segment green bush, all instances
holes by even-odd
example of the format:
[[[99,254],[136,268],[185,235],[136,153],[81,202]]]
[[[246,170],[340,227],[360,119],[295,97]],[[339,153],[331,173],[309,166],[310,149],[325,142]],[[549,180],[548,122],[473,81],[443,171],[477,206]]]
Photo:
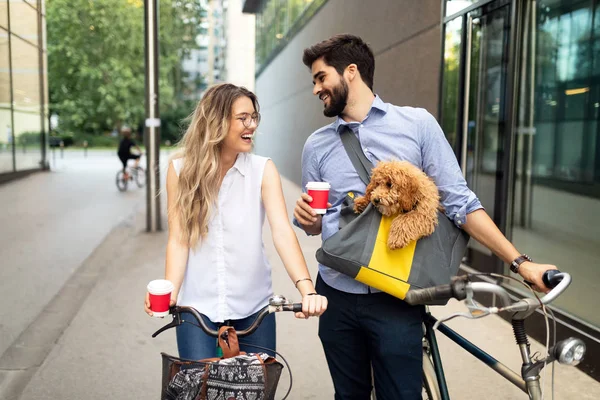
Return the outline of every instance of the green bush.
[[[16,141],[17,145],[26,145],[39,144],[40,142],[41,136],[41,132],[38,132],[31,131],[27,132],[24,132],[20,134],[16,137]]]
[[[163,144],[168,140],[172,144],[179,142],[189,123],[188,117],[194,110],[196,104],[192,101],[186,101],[183,105],[166,110],[161,113],[161,141]]]
[[[87,142],[88,147],[117,147],[119,143],[120,137],[113,137],[109,135],[97,135],[86,133],[79,133],[74,135],[75,144],[80,147],[83,147],[84,141],[88,141]]]
[[[61,140],[66,148],[75,144],[75,141],[73,136],[69,134],[60,134],[54,133],[49,136],[49,143],[50,147],[59,147],[60,145]]]

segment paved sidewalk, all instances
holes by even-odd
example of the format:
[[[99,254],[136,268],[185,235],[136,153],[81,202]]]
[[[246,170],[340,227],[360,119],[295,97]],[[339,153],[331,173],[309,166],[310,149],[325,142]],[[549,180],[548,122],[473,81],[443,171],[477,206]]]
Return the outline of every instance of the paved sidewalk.
[[[166,232],[151,234],[143,232],[145,214],[139,213],[117,227],[82,268],[92,271],[100,271],[98,281],[64,333],[28,385],[20,399],[25,400],[40,399],[130,399],[157,398],[160,388],[161,365],[160,351],[177,354],[173,329],[152,340],[150,335],[169,320],[150,318],[144,314],[142,305],[146,282],[163,276],[165,247],[167,238]],[[297,320],[290,314],[278,314],[278,349],[291,365],[293,376],[293,393],[289,399],[333,399],[333,391],[323,354],[317,335],[317,319]],[[272,244],[268,227],[265,231],[265,245],[273,267],[274,291],[295,300],[299,297],[278,258]],[[312,238],[303,243],[306,258],[312,260],[319,240]],[[280,381],[278,398],[282,397],[290,382],[285,371]],[[311,273],[316,277],[316,264],[311,262]],[[119,238],[119,245],[109,238]]]
[[[163,276],[166,233],[148,234],[144,232],[145,213],[137,212],[118,226],[78,270],[97,279],[85,281],[81,278],[68,281],[66,286],[87,284],[87,290],[81,300],[82,304],[46,359],[29,382],[21,397],[6,397],[6,399],[36,400],[49,399],[73,400],[114,399],[147,399],[158,398],[161,372],[160,351],[176,354],[174,332],[170,330],[153,340],[150,335],[169,320],[150,319],[143,312],[142,305],[146,282]],[[278,314],[278,348],[291,365],[294,376],[294,387],[290,399],[333,399],[333,391],[323,354],[317,335],[317,319],[297,320],[290,314]],[[493,372],[438,334],[452,399],[523,399],[524,395],[495,376]],[[483,320],[453,320],[449,325],[514,369],[519,369],[519,356],[513,341],[510,326],[501,318],[489,317]],[[573,368],[557,367],[555,399],[600,399],[600,384]],[[265,231],[265,247],[273,267],[274,291],[295,300],[299,298],[274,249],[267,224]],[[307,236],[297,230],[299,239],[313,277],[317,275],[314,253],[321,243],[319,238]],[[301,189],[284,179],[284,191],[290,212]],[[449,306],[432,310],[437,315],[446,315],[464,306],[452,302]],[[66,289],[58,293],[60,304],[68,304],[72,295]],[[287,387],[288,381],[284,370],[277,399],[281,398]]]

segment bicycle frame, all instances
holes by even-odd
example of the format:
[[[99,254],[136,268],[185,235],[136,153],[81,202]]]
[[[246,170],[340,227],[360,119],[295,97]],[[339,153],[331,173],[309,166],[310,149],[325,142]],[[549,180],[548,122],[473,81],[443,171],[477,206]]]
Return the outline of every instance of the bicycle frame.
[[[459,346],[487,365],[507,380],[529,395],[527,384],[518,374],[472,343],[444,324],[443,323],[438,326],[439,331]],[[424,316],[425,336],[429,343],[432,359],[442,400],[448,400],[450,399],[443,369],[436,337],[433,327],[438,320],[428,312]],[[537,385],[533,384],[539,388],[539,380],[537,380]]]

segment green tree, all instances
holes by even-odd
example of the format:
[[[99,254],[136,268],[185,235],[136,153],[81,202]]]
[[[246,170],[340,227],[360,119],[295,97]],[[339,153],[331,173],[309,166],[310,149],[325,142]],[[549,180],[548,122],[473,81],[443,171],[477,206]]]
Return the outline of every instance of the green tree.
[[[59,115],[61,129],[75,133],[82,132],[98,134],[126,123],[135,125],[142,122],[145,114],[144,23],[143,0],[47,0],[48,68],[51,112]],[[166,111],[179,106],[185,78],[180,61],[191,49],[197,47],[195,39],[199,32],[202,9],[200,0],[160,0],[160,72],[159,83],[161,111]]]

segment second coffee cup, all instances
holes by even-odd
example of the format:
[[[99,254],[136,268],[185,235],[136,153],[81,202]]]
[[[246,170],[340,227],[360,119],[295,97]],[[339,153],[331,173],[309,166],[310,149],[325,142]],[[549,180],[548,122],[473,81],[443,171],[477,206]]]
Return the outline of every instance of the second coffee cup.
[[[154,317],[163,317],[169,314],[169,310],[171,295],[174,288],[173,284],[169,280],[159,279],[150,282],[147,286],[150,302],[150,308],[152,311]]]
[[[309,182],[306,184],[307,194],[312,197],[312,202],[309,203],[310,207],[314,209],[317,214],[325,214],[327,210],[328,196],[331,185],[327,182]]]

